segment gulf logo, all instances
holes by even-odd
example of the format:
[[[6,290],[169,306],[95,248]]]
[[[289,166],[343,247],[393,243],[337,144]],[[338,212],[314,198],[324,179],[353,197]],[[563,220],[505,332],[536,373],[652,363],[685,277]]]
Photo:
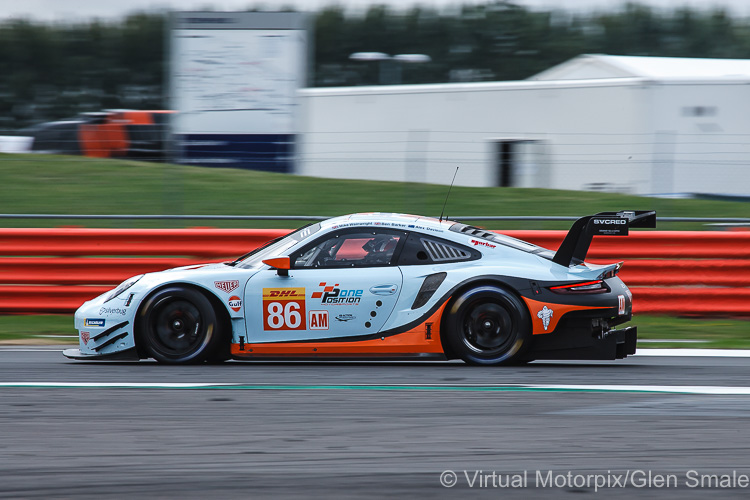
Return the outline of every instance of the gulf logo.
[[[237,296],[231,296],[229,299],[228,303],[230,308],[235,312],[239,312],[241,310],[242,306],[242,300]]]

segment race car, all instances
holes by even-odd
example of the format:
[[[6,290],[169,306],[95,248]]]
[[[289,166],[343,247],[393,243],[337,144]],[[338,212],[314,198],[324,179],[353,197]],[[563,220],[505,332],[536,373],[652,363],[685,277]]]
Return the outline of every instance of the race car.
[[[632,317],[632,294],[617,274],[623,262],[599,266],[584,262],[594,235],[625,236],[632,227],[656,227],[656,214],[652,211],[605,212],[577,219],[556,252],[511,237],[455,221],[401,214],[365,213],[342,216],[307,225],[229,262],[184,267],[132,277],[111,291],[83,304],[75,313],[75,327],[79,332],[79,348],[63,351],[72,359],[153,359],[165,363],[193,363],[276,358],[419,359],[461,359],[469,364],[490,365],[520,363],[543,359],[619,359],[636,352],[636,327],[613,329]]]

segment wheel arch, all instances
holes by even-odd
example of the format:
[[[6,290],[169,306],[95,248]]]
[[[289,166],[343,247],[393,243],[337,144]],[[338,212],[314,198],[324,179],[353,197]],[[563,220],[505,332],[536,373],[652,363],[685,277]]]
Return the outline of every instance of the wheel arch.
[[[448,341],[447,329],[448,319],[457,301],[466,292],[472,289],[484,286],[500,288],[511,294],[515,295],[523,306],[523,310],[528,316],[529,322],[532,321],[531,314],[526,303],[517,289],[501,276],[482,276],[484,277],[473,278],[465,281],[456,286],[453,290],[441,317],[440,328],[440,338],[443,351],[447,359],[457,359],[458,357],[451,347]]]
[[[136,350],[140,358],[148,357],[144,350],[140,331],[142,315],[149,302],[149,299],[161,291],[171,287],[182,287],[191,289],[205,296],[209,301],[214,309],[222,333],[228,346],[231,340],[233,332],[231,318],[228,307],[212,290],[194,283],[177,281],[162,284],[149,291],[140,302],[136,310],[133,328],[134,339]]]

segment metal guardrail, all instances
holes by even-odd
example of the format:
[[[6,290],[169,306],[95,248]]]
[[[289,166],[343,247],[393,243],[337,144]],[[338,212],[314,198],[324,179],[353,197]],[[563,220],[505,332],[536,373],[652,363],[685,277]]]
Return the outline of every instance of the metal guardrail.
[[[126,215],[49,214],[0,214],[0,219],[46,219],[53,220],[57,219],[74,220],[238,220],[261,221],[321,221],[337,216],[312,216],[302,215],[280,216],[248,215],[138,215],[134,214]],[[450,216],[450,220],[493,221],[576,221],[580,216]],[[712,218],[690,217],[658,217],[659,222],[698,222],[708,224],[750,224],[750,218]]]

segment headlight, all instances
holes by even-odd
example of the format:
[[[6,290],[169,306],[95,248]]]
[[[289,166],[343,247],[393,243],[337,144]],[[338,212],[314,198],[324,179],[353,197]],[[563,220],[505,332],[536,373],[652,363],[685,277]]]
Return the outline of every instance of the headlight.
[[[139,280],[144,276],[142,275],[138,275],[128,279],[122,283],[111,292],[107,296],[104,302],[108,302],[121,294],[130,288]]]

